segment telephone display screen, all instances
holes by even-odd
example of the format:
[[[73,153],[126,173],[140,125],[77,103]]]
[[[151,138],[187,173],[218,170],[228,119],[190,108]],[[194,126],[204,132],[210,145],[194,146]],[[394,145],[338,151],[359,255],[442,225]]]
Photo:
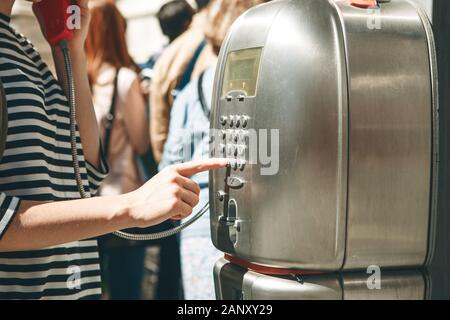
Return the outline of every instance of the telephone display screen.
[[[257,84],[259,75],[260,64],[261,60],[262,48],[253,48],[251,49],[247,49],[231,52],[228,55],[225,70],[223,89],[222,95],[224,96],[233,91],[241,91],[245,92],[247,96],[251,97],[256,95]]]

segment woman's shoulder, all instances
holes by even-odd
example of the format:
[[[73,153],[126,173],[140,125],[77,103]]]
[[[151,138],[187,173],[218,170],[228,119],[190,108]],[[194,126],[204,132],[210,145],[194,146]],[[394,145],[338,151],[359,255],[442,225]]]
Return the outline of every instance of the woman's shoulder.
[[[118,77],[119,77],[118,80],[125,83],[129,83],[129,85],[136,80],[139,80],[139,76],[140,77],[138,73],[130,68],[124,67],[120,69]]]
[[[120,69],[118,76],[118,84],[119,94],[126,96],[130,91],[135,83],[140,81],[140,77],[138,73],[130,68],[125,68],[125,67]]]

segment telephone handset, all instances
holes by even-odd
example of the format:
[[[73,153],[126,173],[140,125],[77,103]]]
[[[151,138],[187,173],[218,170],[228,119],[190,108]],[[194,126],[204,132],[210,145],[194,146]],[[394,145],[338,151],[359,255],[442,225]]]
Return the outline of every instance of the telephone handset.
[[[70,0],[44,0],[38,3],[33,3],[33,9],[41,14],[44,20],[47,41],[53,46],[57,46],[61,41],[66,40],[71,40],[73,36],[73,30],[69,27],[68,23],[70,16],[69,7],[74,3]]]
[[[66,82],[68,86],[68,99],[70,106],[70,134],[72,158],[76,182],[82,199],[90,197],[85,190],[83,181],[81,177],[76,139],[76,111],[75,86],[73,77],[71,57],[68,42],[73,38],[74,30],[70,28],[68,23],[70,18],[69,7],[77,2],[73,0],[42,0],[41,2],[32,4],[34,11],[40,14],[43,18],[45,26],[46,40],[53,46],[60,46],[64,56]],[[209,209],[209,202],[201,209],[188,221],[176,227],[169,230],[157,233],[147,234],[132,234],[121,231],[114,232],[114,235],[128,240],[139,241],[145,241],[156,240],[173,236],[188,227],[203,216]]]

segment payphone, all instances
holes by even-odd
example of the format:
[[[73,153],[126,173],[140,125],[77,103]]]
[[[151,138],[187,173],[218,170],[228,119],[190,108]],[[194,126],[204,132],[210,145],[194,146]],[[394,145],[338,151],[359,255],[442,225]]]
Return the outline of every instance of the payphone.
[[[212,241],[218,249],[228,254],[264,266],[314,271],[359,270],[374,264],[384,268],[401,268],[426,265],[433,253],[438,167],[438,111],[437,72],[433,34],[426,14],[411,1],[403,0],[382,1],[322,0],[279,0],[251,9],[234,24],[222,48],[215,80],[211,125],[215,133],[211,155],[230,158],[231,167],[224,171],[210,173],[210,194]],[[264,147],[270,153],[272,169],[262,160]]]

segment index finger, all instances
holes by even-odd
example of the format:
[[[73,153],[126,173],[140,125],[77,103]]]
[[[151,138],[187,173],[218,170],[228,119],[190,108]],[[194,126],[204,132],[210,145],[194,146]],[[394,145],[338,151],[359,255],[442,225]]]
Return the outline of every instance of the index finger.
[[[175,166],[175,170],[181,175],[185,177],[190,177],[198,173],[206,171],[214,170],[226,167],[230,162],[226,159],[209,159],[207,160],[203,160],[191,162],[186,163]]]

